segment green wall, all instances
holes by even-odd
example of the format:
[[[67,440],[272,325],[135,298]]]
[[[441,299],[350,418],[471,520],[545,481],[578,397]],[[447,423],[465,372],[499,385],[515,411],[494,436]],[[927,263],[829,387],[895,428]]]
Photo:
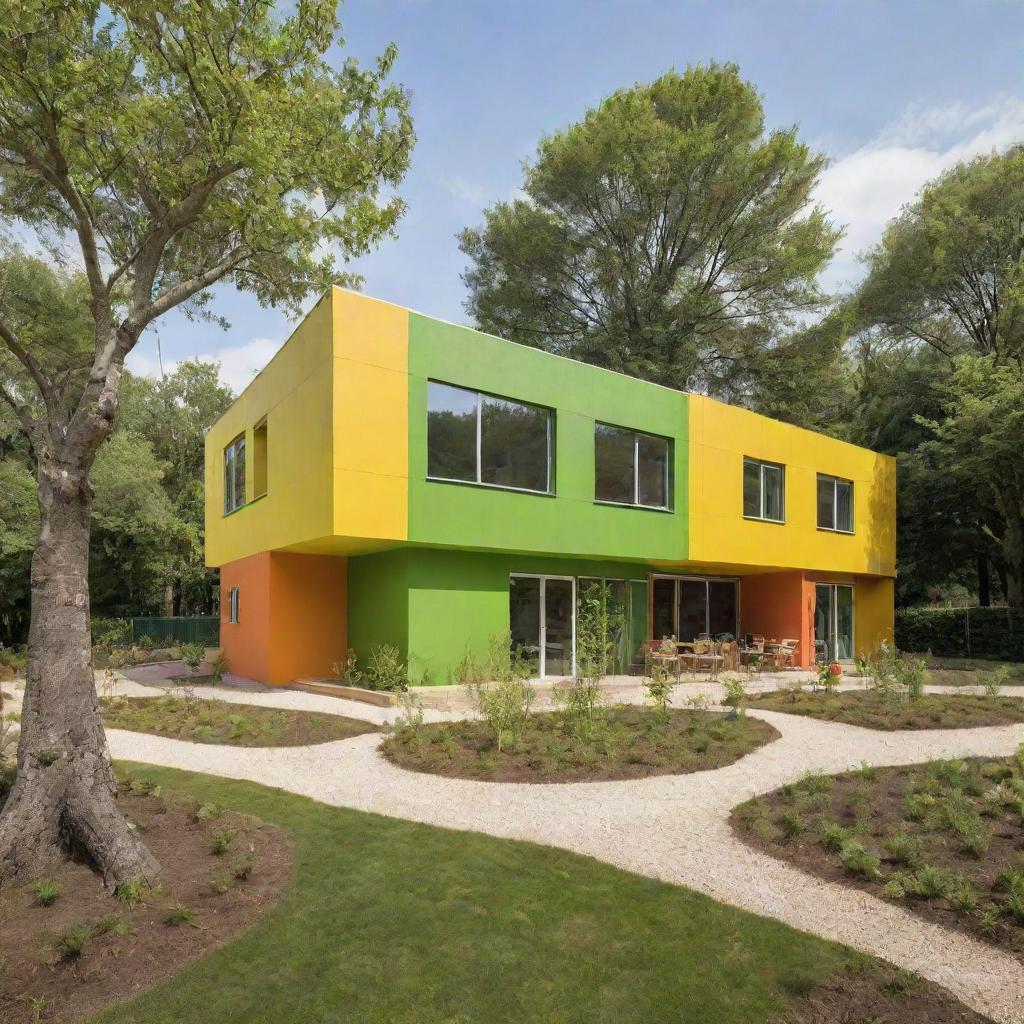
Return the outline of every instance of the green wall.
[[[489,637],[509,629],[509,574],[516,573],[575,576],[599,576],[643,580],[648,569],[644,565],[612,560],[589,560],[508,553],[483,553],[427,548],[405,548],[398,551],[349,558],[349,641],[363,664],[372,648],[384,642],[397,644],[409,660],[411,679],[436,684],[449,684],[451,672],[468,650],[478,658],[486,654]],[[646,605],[638,609],[633,624],[633,636],[646,637]]]
[[[454,548],[546,553],[609,559],[646,559],[680,562],[688,556],[688,398],[685,394],[415,314],[409,314],[409,541]],[[426,476],[427,379],[436,380],[555,408],[555,497],[526,494],[475,485],[427,481]],[[594,501],[594,420],[674,438],[673,512],[606,506]]]

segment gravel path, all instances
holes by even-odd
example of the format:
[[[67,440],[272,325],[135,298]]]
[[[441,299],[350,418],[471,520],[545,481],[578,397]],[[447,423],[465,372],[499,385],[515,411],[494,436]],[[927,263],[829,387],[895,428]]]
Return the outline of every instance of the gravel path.
[[[834,773],[867,762],[878,766],[917,763],[939,756],[1008,755],[1024,740],[1024,725],[973,729],[886,733],[770,712],[750,712],[778,727],[783,737],[727,767],[708,772],[631,781],[548,785],[498,784],[449,779],[404,771],[384,760],[376,751],[380,736],[369,735],[309,748],[249,749],[209,746],[120,731],[108,732],[114,757],[243,779],[288,790],[326,803],[447,827],[548,844],[592,856],[634,872],[696,889],[714,898],[871,953],[944,985],[965,1003],[1003,1023],[1024,1024],[1024,964],[1000,950],[931,923],[858,890],[821,881],[739,842],[727,822],[733,806],[813,770]],[[277,698],[292,707],[308,707],[307,698],[330,701],[338,713],[351,713],[350,703],[295,692],[255,696]],[[361,717],[390,711],[360,705]],[[243,703],[264,703],[242,693]]]
[[[924,920],[864,892],[820,880],[745,845],[734,836],[727,820],[732,807],[811,771],[840,772],[866,761],[877,766],[919,763],[938,756],[1006,756],[1024,741],[1024,725],[970,729],[886,733],[767,711],[750,711],[778,728],[783,737],[724,768],[702,773],[614,782],[541,785],[499,784],[449,779],[401,770],[378,755],[379,734],[303,748],[241,748],[195,744],[137,733],[108,730],[113,757],[242,779],[280,788],[327,803],[447,827],[548,844],[592,856],[634,872],[695,889],[714,898],[873,954],[944,985],[965,1003],[1005,1024],[1024,1024],[1024,964],[1000,950]],[[196,687],[197,696],[244,704],[342,714],[381,724],[394,720],[399,711],[295,691],[260,693]],[[681,688],[684,693],[702,692],[716,700],[723,691],[719,684],[693,683]],[[153,696],[153,689],[121,680],[116,692],[129,696]],[[642,688],[622,686],[614,693],[617,701],[641,701]],[[427,710],[427,721],[463,718],[465,713]],[[750,689],[776,689],[776,680],[766,680]]]

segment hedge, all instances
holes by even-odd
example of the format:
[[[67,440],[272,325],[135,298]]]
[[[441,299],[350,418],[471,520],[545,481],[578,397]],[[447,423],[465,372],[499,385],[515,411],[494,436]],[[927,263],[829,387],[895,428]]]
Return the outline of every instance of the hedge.
[[[1024,609],[974,607],[970,608],[912,609],[898,612],[895,619],[895,643],[900,650],[931,653],[941,657],[977,658],[1024,662]]]

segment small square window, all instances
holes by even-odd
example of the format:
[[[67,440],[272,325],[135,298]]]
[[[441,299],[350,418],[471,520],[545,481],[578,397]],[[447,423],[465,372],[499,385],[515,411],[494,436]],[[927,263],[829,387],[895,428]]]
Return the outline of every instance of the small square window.
[[[778,523],[785,522],[785,466],[746,457],[743,464],[743,517]]]
[[[821,474],[817,478],[817,524],[820,529],[846,533],[852,533],[854,529],[853,520],[853,490],[854,486],[852,481]]]

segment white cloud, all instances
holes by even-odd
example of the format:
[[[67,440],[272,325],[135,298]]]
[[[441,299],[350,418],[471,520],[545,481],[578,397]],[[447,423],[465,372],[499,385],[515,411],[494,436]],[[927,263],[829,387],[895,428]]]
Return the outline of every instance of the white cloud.
[[[210,353],[202,353],[190,358],[196,361],[220,364],[221,378],[236,394],[242,391],[259,371],[266,365],[281,346],[282,341],[266,338],[255,338],[241,345],[222,347]],[[159,363],[156,355],[136,348],[127,358],[127,368],[135,374],[152,377],[159,377]],[[178,361],[164,361],[164,373],[172,373]]]
[[[462,176],[447,177],[440,180],[440,185],[453,197],[461,203],[478,208],[482,208],[490,204],[493,200],[493,193],[483,186],[470,181]]]
[[[856,282],[864,273],[856,257],[878,241],[887,222],[898,214],[904,205],[913,201],[924,184],[956,163],[1024,139],[1024,98],[1004,97],[997,102],[970,108],[959,102],[939,107],[912,106],[887,126],[873,140],[833,162],[823,175],[815,197],[847,231],[835,258],[823,276],[823,285],[830,290],[842,289]]]

